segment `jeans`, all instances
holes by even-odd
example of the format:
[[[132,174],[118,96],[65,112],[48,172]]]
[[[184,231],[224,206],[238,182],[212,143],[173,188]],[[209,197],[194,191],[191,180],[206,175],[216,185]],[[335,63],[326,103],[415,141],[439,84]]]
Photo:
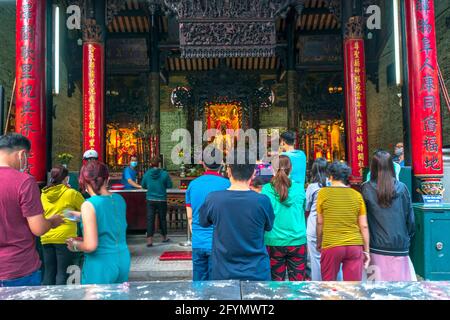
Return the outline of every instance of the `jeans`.
[[[311,281],[322,281],[321,268],[320,262],[321,258],[321,254],[317,249],[317,238],[308,236],[307,244],[308,248],[308,256],[310,261],[311,269]],[[342,264],[341,266],[336,279],[337,281],[341,281],[343,280],[342,269]]]
[[[192,251],[193,274],[193,281],[205,281],[209,280],[211,272],[212,257],[211,256],[211,250],[205,249],[197,249],[193,248]]]
[[[68,250],[66,244],[46,244],[42,246],[43,248],[43,256],[44,270],[43,285],[66,285],[68,276],[67,270],[69,266],[74,264],[74,254]]]
[[[308,247],[308,255],[310,260],[311,268],[311,280],[314,281],[320,281],[322,280],[321,276],[321,272],[320,263],[321,255],[319,251],[317,249],[317,240],[316,238],[308,237],[307,245]]]
[[[20,278],[8,280],[0,280],[0,287],[9,287],[30,286],[40,286],[41,284],[41,272],[42,271],[38,270],[31,274]]]
[[[155,219],[156,211],[158,211],[160,226],[162,236],[167,236],[167,223],[166,219],[167,211],[167,201],[153,201],[149,200],[151,201],[147,201],[147,237],[153,237],[154,233],[155,223]]]

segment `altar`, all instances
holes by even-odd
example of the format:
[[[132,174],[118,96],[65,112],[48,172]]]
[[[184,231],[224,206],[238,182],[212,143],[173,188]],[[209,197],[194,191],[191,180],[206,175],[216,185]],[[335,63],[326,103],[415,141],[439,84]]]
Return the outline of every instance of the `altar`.
[[[206,126],[209,134],[208,137],[208,141],[212,142],[218,150],[223,150],[225,155],[233,146],[236,140],[239,138],[238,131],[242,126],[242,108],[238,102],[233,103],[211,103],[205,108]]]

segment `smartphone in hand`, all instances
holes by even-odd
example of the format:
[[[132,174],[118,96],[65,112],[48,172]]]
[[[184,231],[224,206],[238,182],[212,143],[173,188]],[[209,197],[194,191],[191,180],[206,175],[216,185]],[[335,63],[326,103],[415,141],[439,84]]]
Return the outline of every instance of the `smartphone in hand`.
[[[73,211],[69,209],[67,209],[63,211],[63,213],[64,217],[69,220],[74,222],[78,222],[81,221],[81,214],[79,212]]]

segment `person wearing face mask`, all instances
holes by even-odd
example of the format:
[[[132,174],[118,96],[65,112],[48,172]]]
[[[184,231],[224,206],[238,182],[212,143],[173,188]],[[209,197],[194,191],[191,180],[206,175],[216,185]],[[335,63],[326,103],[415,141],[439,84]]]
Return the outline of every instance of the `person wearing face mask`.
[[[40,198],[40,192],[35,178],[25,172],[28,166],[27,161],[31,148],[31,143],[25,136],[15,133],[0,136],[0,287],[15,286],[35,286],[41,284],[41,262],[36,247],[35,237],[47,233],[50,229],[57,228],[63,221],[60,215],[55,215],[46,219]]]
[[[77,225],[76,221],[65,219],[63,224],[41,236],[41,242],[43,246],[44,274],[42,285],[66,285],[68,276],[67,268],[73,264],[74,254],[66,248],[66,239],[77,237]],[[56,215],[64,216],[64,212],[68,210],[79,212],[84,201],[82,194],[75,190],[70,188],[68,170],[62,166],[57,166],[52,169],[50,174],[51,178],[48,186],[42,190],[41,199],[45,213],[45,217]]]
[[[173,185],[170,176],[166,170],[161,169],[157,163],[153,163],[151,168],[145,173],[142,182],[143,189],[147,189],[146,197],[147,203],[147,247],[153,247],[153,237],[154,233],[156,212],[158,212],[160,224],[161,234],[163,238],[162,242],[169,242],[170,240],[167,236],[167,223],[166,219],[167,211],[167,189],[171,189]]]
[[[404,167],[404,146],[402,142],[400,142],[396,144],[394,151],[395,157],[394,155],[393,160],[396,164],[397,163],[402,167]]]
[[[132,156],[130,160],[130,165],[125,168],[123,172],[122,180],[122,184],[124,185],[126,190],[135,189],[142,189],[142,186],[137,183],[137,175],[136,168],[138,164],[136,156]]]

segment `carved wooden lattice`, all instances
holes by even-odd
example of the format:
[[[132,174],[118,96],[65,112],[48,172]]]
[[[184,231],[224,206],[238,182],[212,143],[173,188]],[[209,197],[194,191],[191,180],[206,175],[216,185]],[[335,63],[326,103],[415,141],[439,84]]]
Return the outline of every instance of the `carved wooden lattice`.
[[[277,15],[284,11],[290,6],[294,6],[298,3],[303,3],[303,1],[283,0],[212,0],[208,1],[200,0],[165,0],[164,3],[167,8],[178,16],[180,27],[180,45],[183,58],[238,57],[266,57],[275,55],[276,39],[276,32],[275,19]]]

